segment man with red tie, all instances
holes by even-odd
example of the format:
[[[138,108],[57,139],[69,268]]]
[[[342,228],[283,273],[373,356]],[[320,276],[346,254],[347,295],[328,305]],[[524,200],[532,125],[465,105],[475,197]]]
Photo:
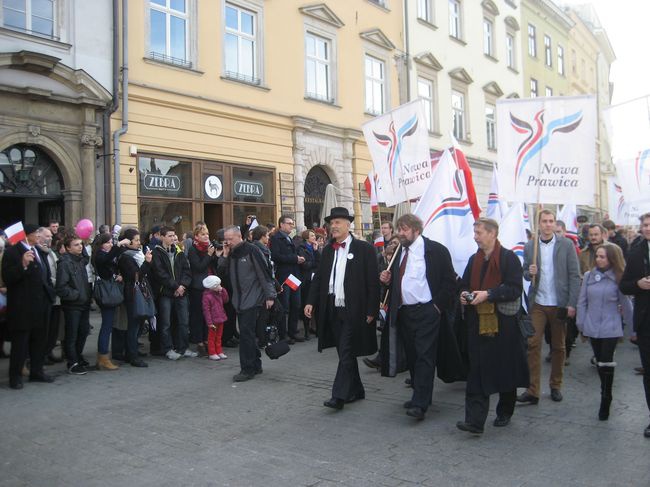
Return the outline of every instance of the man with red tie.
[[[397,329],[398,335],[404,346],[413,389],[412,398],[404,404],[406,414],[418,420],[422,420],[432,400],[434,374],[442,314],[448,310],[452,304],[456,286],[456,277],[448,249],[441,244],[422,236],[423,222],[414,214],[405,214],[397,220],[396,225],[401,246],[391,268],[381,273],[380,279],[383,284],[390,286],[389,323]],[[389,353],[389,361],[396,359]]]
[[[344,207],[335,207],[325,219],[330,226],[330,232],[333,239],[323,250],[321,264],[312,281],[309,296],[304,311],[306,318],[316,317],[318,332],[318,351],[335,346],[339,356],[339,362],[332,390],[332,397],[324,402],[324,406],[338,410],[342,409],[344,404],[365,398],[365,391],[359,375],[357,357],[374,354],[377,350],[375,322],[379,311],[379,285],[376,253],[372,245],[351,235],[350,227],[354,218]]]

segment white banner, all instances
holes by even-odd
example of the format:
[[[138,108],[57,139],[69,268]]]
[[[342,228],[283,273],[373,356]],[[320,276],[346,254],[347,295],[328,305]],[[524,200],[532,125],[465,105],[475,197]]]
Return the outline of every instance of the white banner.
[[[493,171],[490,191],[488,198],[486,217],[494,219],[497,223],[501,222],[502,218],[508,211],[508,203],[504,201],[500,198],[500,194],[498,186],[498,170],[496,164],[493,167]]]
[[[428,132],[426,122],[424,103],[421,99],[401,106],[364,124],[362,128],[378,179],[378,185],[382,190],[387,206],[393,206],[398,203],[418,198],[425,192],[431,178],[431,169]]]
[[[592,205],[594,201],[595,185],[597,112],[595,96],[497,100],[499,188],[501,198],[507,201],[554,204],[570,203]]]
[[[622,190],[626,202],[631,203],[647,202],[650,201],[650,138],[647,141],[648,148],[640,151],[631,158],[614,158],[614,162],[617,174]]]
[[[605,108],[603,112],[605,122],[610,141],[611,149],[614,160],[621,159],[634,159],[637,155],[650,147],[650,95]]]
[[[608,202],[609,206],[608,210],[609,218],[619,225],[639,225],[639,216],[644,213],[650,211],[650,201],[635,203],[627,203],[625,199],[621,186],[615,177],[610,177],[608,180]]]

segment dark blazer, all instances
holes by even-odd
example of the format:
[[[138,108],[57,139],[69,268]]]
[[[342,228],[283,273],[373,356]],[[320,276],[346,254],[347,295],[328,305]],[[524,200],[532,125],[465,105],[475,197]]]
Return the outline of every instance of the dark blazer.
[[[22,242],[6,248],[2,261],[2,274],[7,290],[7,331],[28,331],[47,326],[48,311],[55,298],[55,294],[52,284],[50,269],[47,264],[47,255],[39,250],[39,255],[44,266],[39,265],[36,260],[29,265],[25,271],[22,265],[22,257],[27,250]]]
[[[649,245],[649,241],[644,239],[638,244],[629,249],[625,270],[618,288],[625,294],[634,296],[634,302],[633,325],[634,330],[638,335],[650,336],[650,290],[643,290],[637,285],[638,280],[644,277],[650,276],[650,265],[648,253]]]
[[[377,317],[379,312],[379,283],[376,252],[371,244],[353,237],[349,248],[348,259],[345,272],[344,285],[346,309],[348,318],[354,329],[352,340],[352,348],[354,356],[366,356],[377,352],[377,344],[375,320],[369,325],[366,320],[367,316]],[[323,250],[320,266],[312,280],[309,296],[306,304],[311,304],[314,308],[318,329],[318,351],[338,345],[327,316],[327,304],[329,288],[329,282],[335,254],[330,242]]]
[[[183,252],[175,249],[173,269],[167,252],[162,246],[156,246],[152,253],[152,272],[149,276],[154,292],[158,296],[162,296],[173,297],[176,290],[182,284],[187,290],[191,286],[192,276],[187,258]]]
[[[297,249],[292,239],[281,232],[277,231],[270,238],[271,257],[276,267],[276,278],[281,285],[290,274],[292,274],[297,277],[301,275],[299,266]]]
[[[218,258],[215,253],[211,256],[206,252],[199,252],[195,246],[191,245],[187,253],[187,258],[189,262],[191,273],[191,288],[196,290],[200,289],[203,290],[203,286],[202,282],[210,273],[215,274],[218,262]]]

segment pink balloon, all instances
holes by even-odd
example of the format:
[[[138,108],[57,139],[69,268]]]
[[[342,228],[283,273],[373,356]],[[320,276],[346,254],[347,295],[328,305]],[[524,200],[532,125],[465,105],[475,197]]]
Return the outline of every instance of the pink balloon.
[[[76,231],[77,236],[84,240],[90,238],[94,230],[94,226],[92,221],[88,219],[81,219],[77,224],[75,228],[75,233]]]

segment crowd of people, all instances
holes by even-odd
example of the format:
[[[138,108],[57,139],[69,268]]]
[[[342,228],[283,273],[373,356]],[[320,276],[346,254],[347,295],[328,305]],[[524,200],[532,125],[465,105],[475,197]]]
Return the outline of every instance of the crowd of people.
[[[173,226],[154,227],[142,237],[138,229],[101,226],[92,241],[86,241],[54,220],[46,227],[24,224],[25,239],[12,245],[0,237],[0,352],[4,357],[4,341],[10,341],[9,387],[22,390],[24,375],[32,382],[54,382],[44,367],[65,360],[69,374],[84,375],[93,369],[113,371],[126,364],[147,368],[146,356],[160,356],[172,361],[203,356],[215,361],[226,360],[225,347],[239,347],[240,370],[232,380],[246,382],[262,372],[261,351],[277,343],[292,345],[318,337],[318,350],[335,347],[339,358],[331,395],[323,405],[336,410],[366,397],[357,360],[391,378],[407,370],[411,396],[404,404],[406,415],[421,421],[432,403],[434,375],[446,382],[466,380],[465,417],[456,427],[475,436],[484,433],[491,394],[499,394],[494,427],[508,426],[517,405],[537,405],[541,397],[542,348],[545,340],[550,346],[550,399],[563,401],[563,372],[577,337],[590,342],[600,381],[599,420],[608,420],[613,396],[616,348],[627,326],[633,327],[632,340],[639,348],[646,401],[650,411],[650,213],[641,216],[639,233],[632,242],[622,236],[612,221],[585,225],[576,241],[566,237],[566,226],[547,208],[537,212],[538,235],[526,242],[523,261],[499,243],[499,223],[489,218],[478,218],[473,226],[477,252],[471,256],[462,277],[455,274],[449,249],[423,236],[423,222],[413,214],[402,215],[395,224],[383,221],[378,246],[352,234],[353,217],[340,206],[325,217],[325,228],[308,229],[297,235],[293,218],[282,214],[277,224],[260,225],[252,214],[241,227],[230,225],[211,234],[205,223],[197,222],[193,231],[180,237]],[[95,305],[101,314],[96,361],[92,365],[83,354],[90,331],[90,311]],[[62,352],[54,353],[60,339]],[[650,424],[643,433],[650,439]]]

